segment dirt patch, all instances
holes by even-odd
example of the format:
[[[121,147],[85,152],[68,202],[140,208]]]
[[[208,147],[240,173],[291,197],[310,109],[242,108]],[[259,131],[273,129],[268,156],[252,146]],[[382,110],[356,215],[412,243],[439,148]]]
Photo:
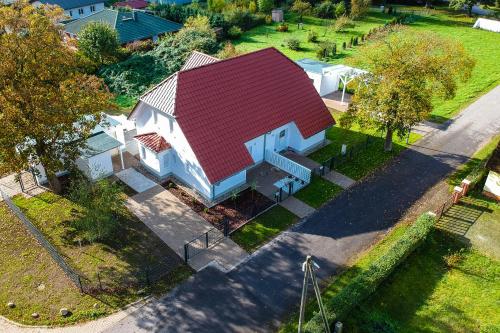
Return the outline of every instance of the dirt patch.
[[[245,224],[251,218],[255,216],[259,213],[272,206],[274,202],[258,192],[247,189],[239,193],[237,197],[228,199],[210,208],[207,207],[202,203],[187,193],[170,180],[161,185],[173,194],[197,213],[210,223],[219,229],[223,229],[223,223],[224,219],[228,220],[230,231],[234,230]]]

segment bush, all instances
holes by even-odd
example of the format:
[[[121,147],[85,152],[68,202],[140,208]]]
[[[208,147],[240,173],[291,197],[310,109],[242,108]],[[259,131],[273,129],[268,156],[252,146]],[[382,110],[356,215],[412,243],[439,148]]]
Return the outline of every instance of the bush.
[[[115,29],[112,28],[108,25],[101,22],[91,22],[84,26],[78,37],[78,50],[86,57],[97,64],[102,65],[116,60],[119,46],[118,35]]]
[[[335,6],[332,2],[327,0],[328,1],[324,1],[318,5],[315,9],[315,13],[317,17],[326,19],[335,17]]]
[[[318,59],[323,59],[329,56],[329,55],[332,51],[332,44],[329,42],[323,42],[319,44],[316,53],[316,55]]]
[[[217,53],[217,58],[221,59],[225,59],[234,57],[240,55],[240,52],[237,51],[233,44],[228,42],[223,48],[222,50]]]
[[[335,17],[337,17],[338,18],[342,16],[346,13],[346,9],[345,5],[343,1],[341,1],[336,4],[335,5]]]
[[[258,10],[259,12],[267,14],[271,12],[273,5],[273,1],[271,0],[257,0],[258,8]]]
[[[237,39],[241,37],[242,33],[242,31],[240,27],[236,26],[232,26],[228,31],[227,34],[230,39]]]
[[[286,43],[289,49],[294,50],[296,51],[300,49],[300,42],[299,40],[295,38],[291,38],[291,39],[286,40]]]
[[[307,41],[309,42],[316,43],[318,40],[318,36],[317,32],[313,31],[309,31],[307,37]]]
[[[288,30],[288,25],[284,23],[280,23],[280,24],[276,26],[276,31],[281,32],[287,32]]]
[[[355,19],[362,17],[368,12],[371,4],[371,0],[351,0],[350,18]]]
[[[272,16],[270,15],[265,15],[265,22],[268,26],[269,25],[273,23]]]
[[[363,272],[337,293],[334,297],[324,304],[329,322],[332,323],[336,320],[342,318],[358,304],[374,292],[377,288],[392,272],[397,266],[401,263],[422,243],[433,228],[435,220],[434,216],[428,214],[424,214],[418,218],[415,222],[385,254],[375,261]],[[324,328],[322,319],[320,314],[316,313],[312,319],[306,324],[306,332],[323,332]]]
[[[337,32],[343,32],[347,30],[348,28],[352,28],[355,26],[354,25],[350,19],[346,16],[340,16],[335,22],[334,27],[334,31]]]
[[[69,198],[83,208],[83,212],[79,212],[76,220],[73,222],[76,229],[81,232],[84,239],[90,242],[100,241],[108,239],[113,236],[118,226],[118,222],[116,217],[124,207],[125,199],[122,191],[122,187],[116,183],[105,179],[95,182],[91,181],[84,176],[80,175],[73,180],[70,186],[69,193]]]
[[[226,23],[222,14],[213,12],[199,8],[197,8],[190,6],[186,6],[171,4],[160,5],[154,4],[156,5],[152,5],[152,9],[161,17],[172,21],[180,23],[184,23],[188,18],[200,15],[208,17],[211,27],[221,27],[225,28],[229,26]]]
[[[342,49],[345,50],[347,46],[346,47],[346,43],[345,40],[342,44]]]
[[[146,52],[151,50],[154,48],[154,44],[152,40],[148,40],[140,41],[139,40],[127,44],[125,47],[128,52],[133,53],[142,52]]]

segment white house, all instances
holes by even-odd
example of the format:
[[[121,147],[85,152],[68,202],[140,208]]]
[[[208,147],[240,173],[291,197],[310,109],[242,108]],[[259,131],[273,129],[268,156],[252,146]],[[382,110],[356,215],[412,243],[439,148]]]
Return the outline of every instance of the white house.
[[[33,6],[48,5],[55,5],[61,7],[64,11],[65,15],[72,19],[76,19],[85,17],[103,10],[105,8],[103,0],[37,0],[33,2]]]
[[[112,160],[113,156],[118,155],[122,156],[123,151],[127,150],[132,153],[137,151],[135,145],[130,145],[130,136],[136,134],[134,122],[129,121],[123,116],[116,116],[106,115],[103,124],[95,127],[92,134],[86,141],[86,148],[82,150],[81,156],[75,162],[76,166],[87,175],[90,179],[95,180],[112,175],[114,171]],[[38,171],[35,176],[39,184],[47,183],[47,179],[45,171],[41,165],[34,166]],[[57,173],[58,177],[68,172],[64,170]],[[122,159],[122,169],[123,167],[123,157]]]
[[[143,95],[129,116],[130,120],[135,120],[138,134],[136,138],[142,165],[159,178],[174,176],[190,186],[208,201],[213,201],[245,184],[247,170],[265,161],[285,169],[293,163],[278,153],[289,148],[299,153],[311,150],[324,142],[326,129],[334,124],[334,120],[302,69],[276,49],[269,48],[226,60],[220,60],[195,51],[180,70]],[[310,175],[301,174],[299,170],[296,176],[306,181]]]

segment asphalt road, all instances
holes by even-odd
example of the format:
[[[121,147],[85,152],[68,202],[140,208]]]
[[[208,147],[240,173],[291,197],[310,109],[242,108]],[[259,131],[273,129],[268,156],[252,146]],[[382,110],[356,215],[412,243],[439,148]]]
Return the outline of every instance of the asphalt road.
[[[319,274],[322,279],[333,274],[347,263],[350,258],[372,244],[376,237],[385,232],[398,221],[405,211],[429,189],[459,165],[463,163],[483,144],[495,134],[500,132],[500,86],[498,86],[471,105],[453,120],[432,132],[410,149],[404,152],[384,169],[348,190],[310,216],[299,225],[285,233],[228,274],[224,274],[212,268],[205,269],[158,302],[150,303],[125,318],[106,332],[266,332],[275,330],[281,320],[299,304],[302,279],[301,264],[307,254],[313,255],[321,267]]]

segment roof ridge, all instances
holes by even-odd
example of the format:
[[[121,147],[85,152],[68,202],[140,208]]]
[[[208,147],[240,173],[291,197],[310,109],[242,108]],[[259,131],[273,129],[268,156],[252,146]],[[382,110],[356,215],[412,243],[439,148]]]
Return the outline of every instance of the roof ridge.
[[[182,73],[198,69],[217,64],[219,64],[238,59],[252,55],[266,51],[270,50],[274,50],[278,52],[279,52],[275,47],[268,47],[262,49],[246,53],[235,57],[223,59],[214,58],[219,60],[219,61],[199,66],[196,67],[178,71],[180,73]],[[192,52],[197,52],[203,54],[205,53],[194,51]],[[280,52],[282,55],[283,53]]]

